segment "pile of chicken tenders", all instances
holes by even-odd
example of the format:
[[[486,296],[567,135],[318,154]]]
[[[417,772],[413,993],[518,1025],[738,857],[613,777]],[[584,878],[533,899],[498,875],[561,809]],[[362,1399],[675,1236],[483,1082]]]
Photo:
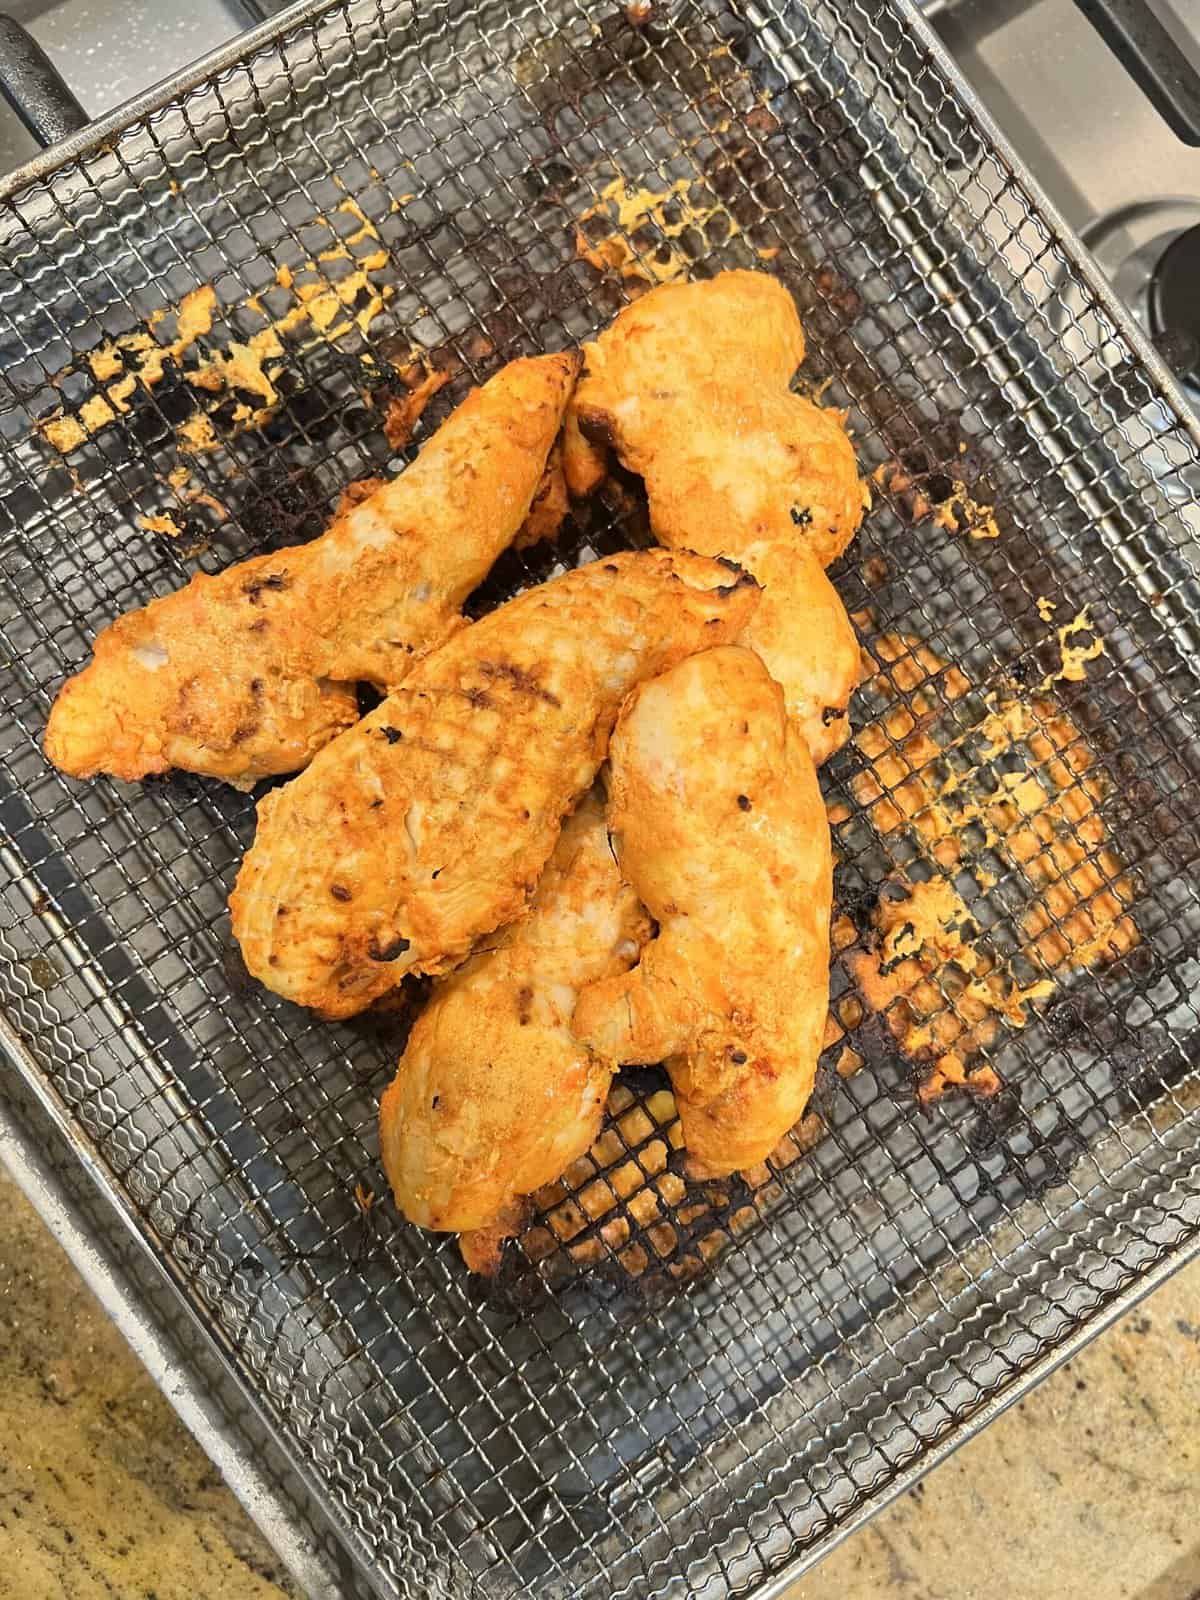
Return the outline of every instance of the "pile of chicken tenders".
[[[66,774],[135,780],[176,767],[248,788],[265,777],[299,774],[260,800],[256,834],[230,897],[233,929],[250,972],[273,992],[332,1019],[359,1013],[414,974],[437,975],[381,1106],[381,1153],[398,1208],[420,1227],[459,1232],[467,1263],[485,1271],[523,1221],[532,1193],[558,1177],[598,1136],[612,1078],[622,1063],[665,1063],[673,1083],[691,1174],[716,1178],[761,1162],[804,1113],[827,1016],[832,854],[816,767],[844,741],[860,650],[825,568],[855,536],[867,498],[840,413],[789,391],[805,342],[789,291],[766,274],[738,271],[648,291],[581,352],[514,361],[466,398],[400,476],[341,506],[326,533],[308,544],[244,561],[117,619],[96,638],[92,661],[60,690],[45,733],[46,754]],[[546,531],[546,507],[594,494],[616,461],[644,481],[656,549],[607,556],[529,590],[472,624],[461,609],[503,550]],[[375,710],[358,716],[360,682],[384,694]]]

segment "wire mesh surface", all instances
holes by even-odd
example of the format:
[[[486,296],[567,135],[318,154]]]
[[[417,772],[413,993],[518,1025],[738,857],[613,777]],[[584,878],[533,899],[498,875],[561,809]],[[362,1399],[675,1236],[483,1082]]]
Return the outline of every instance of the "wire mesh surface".
[[[4,688],[2,991],[30,1083],[76,1137],[319,1490],[370,1584],[383,1595],[746,1593],[826,1542],[895,1480],[1197,1232],[1197,680],[1194,649],[1197,446],[1081,269],[924,47],[903,0],[747,8],[722,1],[599,13],[570,1],[426,9],[361,0],[319,14],[6,203],[0,303]],[[451,1242],[418,1233],[355,1188],[380,1189],[375,1110],[404,1034],[404,1010],[331,1027],[273,998],[238,972],[224,900],[253,825],[251,801],[203,780],[75,784],[49,770],[38,745],[51,697],[104,621],[204,569],[318,531],[347,483],[402,464],[383,424],[431,374],[450,374],[424,426],[503,359],[585,338],[643,283],[736,265],[779,272],[797,295],[810,343],[804,384],[846,408],[877,503],[835,576],[876,668],[855,706],[856,739],[825,771],[838,859],[832,1038],[809,1117],[761,1173],[691,1191],[677,1168],[669,1096],[653,1071],[623,1076],[604,1140],[542,1203],[490,1293],[470,1281]],[[637,507],[626,487],[550,545],[502,561],[477,610],[566,564],[637,538]],[[927,939],[912,908],[953,905]]]

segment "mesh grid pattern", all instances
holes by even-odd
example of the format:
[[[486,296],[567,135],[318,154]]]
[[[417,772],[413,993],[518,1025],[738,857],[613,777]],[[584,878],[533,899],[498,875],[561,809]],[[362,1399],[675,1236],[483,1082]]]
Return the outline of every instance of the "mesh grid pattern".
[[[1194,645],[1198,448],[1021,184],[920,45],[904,0],[748,8],[722,0],[598,16],[574,0],[427,8],[354,0],[325,11],[9,202],[1,214],[0,544],[5,706],[0,792],[8,884],[0,910],[0,994],[29,1051],[37,1089],[70,1125],[310,1475],[380,1595],[747,1593],[825,1540],[1097,1311],[1197,1233],[1197,696]],[[1132,935],[1100,961],[1055,973],[1054,997],[987,1041],[1002,1093],[923,1106],[891,1019],[846,1009],[793,1153],[757,1179],[687,1194],[671,1163],[670,1106],[653,1074],[628,1075],[608,1137],[521,1241],[528,1270],[509,1293],[480,1298],[452,1247],[356,1203],[356,1183],[380,1189],[374,1108],[393,1067],[404,1015],[329,1027],[244,982],[231,955],[224,898],[253,827],[250,801],[201,780],[75,785],[49,770],[38,745],[51,697],[104,619],[275,541],[312,535],[347,482],[401,465],[382,429],[378,375],[417,346],[457,373],[429,417],[506,358],[587,337],[622,303],[623,272],[658,278],[683,265],[699,275],[738,264],[779,271],[798,297],[811,349],[803,381],[848,410],[864,472],[882,471],[864,531],[834,576],[880,669],[853,714],[876,731],[871,767],[860,738],[823,775],[835,822],[838,912],[850,931],[834,968],[834,1007],[855,997],[850,952],[869,944],[881,889],[943,870],[902,790],[915,768],[901,709],[996,791],[1007,771],[1079,796],[1120,859],[1082,825],[1067,866],[982,846],[954,877],[987,948],[1023,976],[1031,907],[1070,945],[1069,913],[1115,891]],[[330,287],[346,331],[298,324],[270,420],[245,427],[255,394],[198,392],[185,371],[292,306],[281,267]],[[74,450],[55,450],[44,424],[107,391],[86,357],[149,328],[169,343],[183,297],[204,283],[217,295],[214,329]],[[565,543],[502,561],[479,606],[630,537],[601,511]],[[1104,649],[1079,682],[1053,676],[1061,657],[1038,598],[1063,622],[1085,608]],[[1001,761],[977,749],[989,706],[1050,679]],[[596,257],[610,184],[661,197],[611,257]],[[994,540],[923,513],[945,478],[995,515]],[[1044,880],[1090,866],[1065,912]],[[380,249],[387,263],[342,300],[336,286]],[[899,820],[862,801],[868,767]],[[181,431],[200,403],[212,433],[199,446]],[[166,513],[184,535],[164,538],[144,524]]]

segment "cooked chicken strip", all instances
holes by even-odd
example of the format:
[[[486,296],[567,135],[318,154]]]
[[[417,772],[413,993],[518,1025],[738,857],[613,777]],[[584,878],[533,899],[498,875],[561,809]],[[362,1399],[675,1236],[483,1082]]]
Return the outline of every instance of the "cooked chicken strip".
[[[603,446],[591,443],[581,433],[574,411],[568,407],[562,430],[562,462],[565,485],[571,498],[586,499],[598,489],[605,476],[607,468],[607,453]]]
[[[406,972],[442,972],[465,956],[476,939],[520,915],[557,840],[563,816],[593,781],[623,697],[638,681],[711,644],[728,641],[744,627],[758,598],[758,586],[735,566],[682,552],[650,551],[612,556],[525,593],[458,634],[423,660],[378,708],[328,746],[294,782],[264,797],[258,808],[258,832],[231,895],[233,926],[249,970],[279,994],[331,1016],[352,1015],[395,985]]]
[[[525,549],[544,541],[557,539],[570,508],[568,490],[564,466],[561,434],[549,453],[544,471],[524,522],[512,541],[514,549]]]
[[[592,1144],[600,1129],[613,1068],[590,1054],[571,1034],[570,1020],[580,986],[627,970],[651,931],[634,891],[623,883],[607,838],[603,804],[590,794],[565,824],[530,905],[529,914],[492,937],[489,947],[436,985],[429,1005],[415,1024],[397,1074],[381,1103],[381,1154],[398,1208],[413,1222],[430,1229],[463,1231],[487,1228],[512,1215],[512,1202],[553,1180]]]
[[[708,281],[657,286],[623,311],[584,353],[585,365],[563,433],[614,448],[624,466],[645,479],[652,529],[662,544],[737,559],[763,581],[764,597],[746,637],[784,688],[788,707],[818,763],[844,742],[849,730],[844,713],[859,672],[859,649],[841,601],[820,570],[842,551],[858,529],[866,498],[841,414],[788,391],[788,383],[804,355],[804,336],[791,296],[783,285],[763,273],[730,270]],[[582,486],[595,479],[596,468],[579,449],[575,476]]]
[[[357,716],[355,680],[367,680],[384,689],[402,680],[416,658],[461,626],[460,606],[521,528],[540,482],[577,369],[577,356],[561,354],[513,362],[463,402],[401,475],[337,514],[326,534],[308,544],[246,560],[214,576],[199,573],[183,589],[119,618],[97,637],[92,662],[61,688],[46,729],[45,752],[61,770],[82,778],[102,771],[130,781],[176,767],[224,779],[244,789],[263,777],[297,770]]]
[[[841,599],[825,571],[812,558],[798,555],[783,542],[769,540],[745,545],[744,561],[763,586],[763,599],[740,641],[755,650],[783,689],[787,711],[818,767],[846,742],[851,728],[847,710],[850,697],[862,675],[862,654],[858,638]]]
[[[620,1063],[666,1061],[672,1078],[691,1167],[701,1177],[721,1176],[761,1161],[801,1115],[812,1088],[828,1010],[831,857],[828,823],[811,756],[786,716],[781,691],[754,653],[731,646],[699,654],[632,693],[612,738],[609,823],[622,870],[661,927],[633,970],[586,987],[573,1014],[574,1033],[598,1054]]]

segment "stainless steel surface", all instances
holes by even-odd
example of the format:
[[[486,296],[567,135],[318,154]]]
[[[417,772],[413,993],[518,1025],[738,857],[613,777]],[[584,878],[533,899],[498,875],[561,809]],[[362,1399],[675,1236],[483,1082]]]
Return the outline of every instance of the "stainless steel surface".
[[[1200,197],[1200,150],[1187,147],[1173,133],[1071,0],[951,0],[938,9],[933,23],[963,72],[1070,226],[1085,234],[1101,220],[1156,201]],[[1200,23],[1194,6],[1179,7],[1178,25],[1195,39]]]
[[[251,1517],[287,1565],[302,1591],[318,1600],[352,1600],[352,1573],[319,1510],[304,1498],[300,1484],[266,1430],[239,1395],[221,1358],[206,1344],[176,1292],[165,1285],[114,1216],[106,1212],[52,1125],[29,1104],[0,1096],[0,1159],[183,1421],[199,1439]]]
[[[1200,151],[1183,145],[1072,1],[1066,0],[942,0],[926,12],[957,65],[1068,224],[1075,229],[1133,318],[1149,332],[1148,283],[1156,261],[1171,241],[1200,218]],[[1057,333],[1098,389],[1119,361],[1106,312],[1088,306],[1089,293],[1069,270],[1044,274],[1041,293]],[[1160,452],[1155,473],[1187,519],[1194,556],[1200,523],[1193,509],[1197,474]],[[997,217],[993,236],[1016,273],[1037,249],[1037,239]],[[1152,404],[1126,421],[1128,436],[1150,462],[1163,418]],[[1194,57],[1200,50],[1200,15],[1167,6],[1159,12]],[[1200,411],[1200,387],[1190,382],[1183,391],[1187,405]]]
[[[365,1593],[616,1596],[772,1592],[1200,1241],[1197,961],[1196,573],[1186,558],[1198,432],[1163,368],[902,0],[770,8],[688,4],[648,31],[569,3],[433,12],[355,0],[273,38],[123,133],[111,124],[42,161],[0,212],[10,282],[0,283],[0,577],[7,595],[0,815],[10,878],[0,919],[0,988],[14,1029],[16,1073],[148,1257],[156,1257],[337,1526]],[[576,222],[615,173],[659,193],[676,180],[726,216],[688,241],[701,269],[771,260],[798,293],[813,349],[808,377],[848,407],[864,466],[966,475],[996,508],[1000,538],[976,541],[924,520],[883,490],[839,582],[870,643],[901,629],[961,666],[978,691],[928,725],[953,736],[991,695],[1046,670],[1039,597],[1090,611],[1107,647],[1083,684],[1053,687],[1107,789],[1101,813],[1136,881],[1137,947],[1121,962],[1064,978],[1057,1002],[991,1048],[1009,1092],[991,1109],[962,1097],[926,1111],[885,1028],[866,1022],[850,1036],[868,1065],[849,1079],[823,1070],[817,1102],[829,1136],[760,1192],[702,1199],[719,1253],[711,1272],[680,1288],[669,1272],[695,1263],[700,1241],[681,1217],[638,1242],[661,1270],[634,1272],[620,1240],[593,1229],[594,1264],[563,1247],[505,1296],[481,1304],[452,1247],[402,1226],[382,1204],[365,1227],[353,1187],[380,1188],[373,1108],[397,1049],[387,1031],[323,1026],[235,979],[223,898],[253,823],[248,800],[198,781],[76,785],[48,770],[37,743],[51,695],[102,619],[181,580],[195,562],[140,526],[180,459],[171,385],[139,397],[133,414],[62,460],[31,422],[91,392],[85,353],[212,280],[223,304],[212,346],[246,332],[278,265],[308,261],[344,198],[359,204],[384,241],[394,293],[369,335],[440,346],[471,364],[580,338],[607,318],[616,295],[577,259]],[[298,386],[264,435],[232,432],[187,466],[231,511],[199,564],[211,569],[254,547],[287,486],[317,507],[389,459],[377,416],[357,399],[356,331],[288,351]],[[838,829],[840,906],[854,916],[920,845],[913,831],[878,832],[852,799],[856,758],[848,751],[825,774],[851,815]],[[1045,315],[1047,287],[1067,273],[1105,337],[1105,386]],[[965,893],[995,947],[1016,936],[1032,885],[1015,867]],[[506,564],[487,601],[547,570],[553,554],[537,566]],[[600,524],[561,552],[575,561],[622,538]],[[654,1131],[630,1136],[629,1155],[654,1185]]]
[[[267,12],[256,13],[258,0],[160,0],[7,0],[5,10],[32,33],[87,111],[95,118],[175,73],[191,61],[248,28]],[[37,145],[8,107],[0,103],[0,174],[12,170],[36,152]]]
[[[1180,141],[1071,0],[951,0],[937,8],[934,25],[970,82],[1071,226],[1076,229],[1141,327],[1148,328],[1147,287],[1152,267],[1170,242],[1200,218],[1200,151]],[[1200,58],[1200,13],[1167,9],[1161,14],[1193,57]],[[1065,327],[1079,312],[1069,280],[1052,287],[1067,300],[1059,324]],[[1200,390],[1188,390],[1190,403],[1200,406]],[[1086,337],[1098,346],[1104,342],[1091,327]]]

